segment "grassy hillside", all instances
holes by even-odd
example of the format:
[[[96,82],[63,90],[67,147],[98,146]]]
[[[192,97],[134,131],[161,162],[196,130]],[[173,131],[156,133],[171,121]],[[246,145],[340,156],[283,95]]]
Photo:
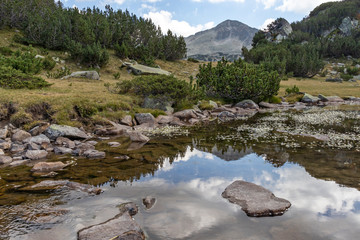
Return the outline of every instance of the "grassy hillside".
[[[80,79],[71,79],[65,80],[49,78],[48,73],[44,70],[38,75],[53,85],[49,87],[34,90],[24,89],[8,89],[0,88],[0,117],[5,115],[6,111],[10,111],[9,106],[15,108],[17,112],[12,117],[12,121],[28,127],[42,119],[49,120],[62,124],[74,125],[78,126],[84,123],[91,126],[97,123],[104,123],[103,117],[105,118],[117,121],[127,112],[132,113],[142,111],[139,107],[142,101],[141,97],[134,96],[122,95],[110,92],[105,85],[108,84],[113,85],[120,81],[134,79],[133,75],[127,72],[125,68],[120,69],[121,63],[119,58],[114,55],[114,52],[110,52],[110,59],[108,64],[104,67],[98,70],[101,76],[101,81]],[[336,83],[327,83],[324,78],[304,79],[299,79],[291,78],[286,81],[282,81],[279,95],[283,97],[286,88],[296,85],[300,88],[300,91],[316,94],[347,96],[351,95],[360,97],[360,89],[359,84],[347,82],[342,84]],[[156,60],[156,63],[163,69],[171,72],[175,77],[189,82],[189,77],[197,74],[200,63],[195,63],[185,60],[181,60],[172,62],[166,61]],[[69,68],[71,72],[88,69],[84,66],[79,65],[70,59],[67,53],[62,51],[50,51],[39,48],[35,48],[38,54],[46,55],[50,57],[57,57],[61,60],[65,60],[65,63],[57,63],[55,67],[49,73],[55,73],[63,67]],[[14,51],[25,46],[13,42],[13,38],[15,34],[15,30],[0,30],[0,47],[8,47]],[[120,73],[119,79],[115,79],[114,74]]]

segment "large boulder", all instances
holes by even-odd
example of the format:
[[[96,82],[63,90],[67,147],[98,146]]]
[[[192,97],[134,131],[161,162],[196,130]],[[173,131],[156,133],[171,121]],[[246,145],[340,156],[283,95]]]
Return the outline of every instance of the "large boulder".
[[[58,138],[59,137],[66,137],[70,139],[86,139],[90,137],[84,132],[78,128],[64,125],[61,125],[53,124],[49,126],[49,128],[45,131],[45,135],[51,139],[54,140]]]
[[[93,80],[100,80],[100,77],[97,71],[76,71],[78,72],[74,72],[69,75],[62,78],[62,79],[77,78],[85,78]]]
[[[316,103],[320,101],[321,100],[317,97],[311,95],[307,93],[305,93],[305,94],[301,100],[301,102],[306,103]]]
[[[107,240],[111,239],[134,240],[145,240],[145,235],[139,224],[131,217],[135,214],[132,209],[122,208],[124,209],[120,209],[120,213],[115,216],[115,217],[108,220],[102,223],[98,224],[82,229],[78,233],[78,240]]]
[[[222,197],[226,198],[232,203],[239,205],[245,213],[249,216],[253,217],[276,216],[283,215],[288,208],[290,208],[291,204],[290,202],[284,199],[276,197],[273,193],[266,189],[261,186],[248,182],[238,180],[229,185],[222,194]]]
[[[345,17],[342,21],[341,26],[340,24],[339,29],[344,36],[350,36],[352,32],[352,30],[358,27],[359,23],[359,21],[357,20],[351,20],[351,18],[349,17]]]
[[[154,125],[155,124],[155,120],[154,116],[150,113],[137,113],[136,115],[135,113],[135,118],[137,122],[139,125],[144,124]]]
[[[139,64],[135,63],[132,63],[124,62],[123,65],[124,66],[135,75],[170,75],[170,72],[163,70],[159,68],[154,68]]]
[[[143,203],[146,209],[150,209],[154,206],[156,202],[156,198],[155,198],[151,196],[146,196],[148,197],[143,198]]]
[[[240,102],[235,105],[234,107],[237,107],[247,109],[259,109],[259,107],[254,101],[250,100],[244,100]]]

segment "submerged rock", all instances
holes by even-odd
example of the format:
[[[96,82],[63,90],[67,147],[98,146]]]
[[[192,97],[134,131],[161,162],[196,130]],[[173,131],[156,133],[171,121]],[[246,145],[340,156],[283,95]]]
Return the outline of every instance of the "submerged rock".
[[[49,172],[61,170],[69,165],[70,164],[65,164],[61,162],[38,162],[40,163],[36,163],[32,169],[31,170],[31,171],[36,172]]]
[[[103,191],[99,188],[97,188],[91,185],[78,183],[69,181],[67,180],[55,180],[57,181],[50,180],[46,180],[37,184],[19,189],[20,191],[35,192],[43,192],[52,191],[57,189],[66,188],[73,190],[77,190],[85,192],[90,194],[94,194],[98,195]]]
[[[137,206],[135,212],[133,207],[135,204],[128,203],[120,208],[120,213],[113,218],[110,219],[105,222],[82,229],[78,233],[78,240],[107,240],[111,239],[126,240],[145,240],[145,235],[139,224],[131,217],[137,213]]]
[[[84,156],[91,159],[101,159],[105,158],[106,155],[105,152],[97,151],[99,150],[90,149],[86,151],[83,153],[83,157]]]
[[[229,185],[222,194],[222,197],[226,198],[232,203],[239,205],[245,213],[249,216],[253,217],[276,216],[283,215],[286,210],[291,206],[290,202],[284,199],[276,197],[273,193],[266,189],[261,186],[251,183],[239,180]]]
[[[144,200],[142,200],[144,205],[146,209],[150,209],[154,206],[156,202],[156,198],[149,196],[146,197],[142,199]]]
[[[146,136],[144,135],[139,132],[135,131],[128,131],[127,133],[129,136],[131,141],[134,142],[143,142],[141,143],[148,142],[150,139]]]

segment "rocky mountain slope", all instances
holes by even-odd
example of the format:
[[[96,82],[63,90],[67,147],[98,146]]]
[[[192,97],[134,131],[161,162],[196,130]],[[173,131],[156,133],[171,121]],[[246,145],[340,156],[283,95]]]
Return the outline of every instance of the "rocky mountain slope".
[[[244,46],[250,49],[253,37],[258,30],[258,29],[249,27],[249,26],[238,21],[226,20],[215,27],[211,29],[196,33],[195,35],[190,36],[185,39],[187,46],[187,56],[193,58],[201,60],[214,61],[220,60],[223,56],[229,60],[233,60],[241,56],[241,48]]]

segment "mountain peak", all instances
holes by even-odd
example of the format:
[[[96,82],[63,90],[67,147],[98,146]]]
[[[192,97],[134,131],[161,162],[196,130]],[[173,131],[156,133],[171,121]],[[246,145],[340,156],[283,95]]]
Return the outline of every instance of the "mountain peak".
[[[202,60],[220,60],[223,55],[227,59],[232,60],[241,56],[241,50],[243,46],[244,46],[250,49],[253,37],[258,30],[259,29],[252,28],[245,24],[235,20],[225,20],[219,24],[215,27],[211,29],[196,33],[195,35],[190,36],[185,39],[187,46],[188,51],[187,52],[188,57],[196,58]]]

